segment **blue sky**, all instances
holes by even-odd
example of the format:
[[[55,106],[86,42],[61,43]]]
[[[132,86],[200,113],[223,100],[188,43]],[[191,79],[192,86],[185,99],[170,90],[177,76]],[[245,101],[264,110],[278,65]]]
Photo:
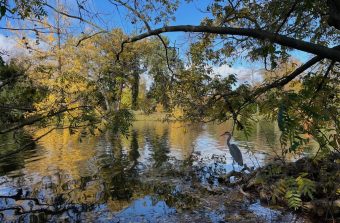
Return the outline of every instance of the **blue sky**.
[[[201,12],[206,9],[207,5],[210,1],[206,0],[195,0],[187,4],[184,0],[183,0],[175,14],[176,20],[171,22],[170,25],[199,25],[201,20],[205,17],[209,16],[209,14]],[[107,0],[98,0],[100,1],[95,1],[96,5],[100,11],[107,12],[109,15],[110,20],[114,25],[112,26],[117,26],[123,29],[127,33],[132,33],[136,32],[136,26],[131,24],[130,22],[126,20],[126,15],[130,12],[128,12],[122,8],[119,8],[119,14],[117,11]],[[232,69],[226,65],[220,68],[216,69],[221,74],[228,72],[239,72],[243,74],[246,72],[252,72],[255,70],[263,68],[263,62],[258,62],[250,63],[249,61],[245,61],[241,59],[234,62]],[[186,49],[185,47],[188,40],[188,34],[184,33],[177,32],[175,33],[168,33],[164,34],[169,38],[173,45],[175,42],[177,46],[182,49],[182,53],[184,53]],[[310,55],[306,53],[300,51],[294,50],[292,53],[293,57],[298,58],[302,62],[307,61],[310,57]],[[161,26],[157,26],[153,28],[157,28]]]
[[[139,25],[132,24],[127,18],[129,12],[123,8],[119,8],[119,10],[106,0],[92,0],[89,6],[91,11],[97,11],[103,13],[99,16],[103,19],[103,23],[97,19],[97,23],[102,27],[110,29],[111,28],[122,28],[127,33],[136,33],[141,26]],[[182,24],[198,25],[202,19],[209,15],[200,11],[206,9],[206,4],[211,1],[205,0],[195,0],[190,3],[186,3],[183,1],[175,15],[176,21],[170,23],[170,25],[184,25]],[[262,68],[263,66],[262,62],[251,63],[242,59],[237,59],[231,68],[227,66],[227,65],[216,69],[220,74],[225,75],[225,73],[231,73],[235,72],[244,74],[244,73]],[[181,53],[184,53],[188,42],[188,34],[182,33],[167,33],[166,36],[168,36],[172,43],[175,43],[180,49]],[[11,33],[0,30],[0,48],[4,48],[9,51],[15,51],[15,44],[11,35]],[[310,58],[310,55],[299,51],[293,51],[292,55],[297,58],[302,62],[304,62]],[[67,7],[74,10],[78,8],[74,0],[60,0],[61,2],[66,3]],[[6,26],[6,20],[0,21],[0,26]],[[80,25],[81,29],[86,29],[85,24]],[[80,31],[78,22],[74,24]],[[4,38],[9,34],[10,38]]]

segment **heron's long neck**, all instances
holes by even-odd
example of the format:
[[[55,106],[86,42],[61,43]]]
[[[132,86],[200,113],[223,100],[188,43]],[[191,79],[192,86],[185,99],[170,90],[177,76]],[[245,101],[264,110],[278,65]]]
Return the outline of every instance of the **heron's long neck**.
[[[228,135],[227,141],[227,145],[230,145],[231,135]]]

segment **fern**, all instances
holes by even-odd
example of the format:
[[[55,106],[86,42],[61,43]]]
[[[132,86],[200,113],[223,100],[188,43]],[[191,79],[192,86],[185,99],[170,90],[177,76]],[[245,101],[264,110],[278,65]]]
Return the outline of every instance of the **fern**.
[[[313,195],[316,191],[316,189],[315,182],[305,177],[307,175],[306,173],[296,178],[296,182],[298,187],[298,191],[301,195],[306,196],[307,196],[311,199],[313,199]]]
[[[302,205],[302,200],[301,196],[307,196],[311,199],[313,199],[313,194],[315,194],[316,190],[315,182],[307,178],[306,179],[307,173],[303,173],[298,177],[297,178],[289,177],[284,179],[280,179],[275,185],[272,191],[271,201],[276,204],[277,200],[283,200],[287,203],[289,207],[295,209],[295,210],[299,209]]]
[[[283,180],[281,179],[278,184],[277,189],[278,195],[282,196],[283,195],[286,193],[287,187],[285,180]]]
[[[274,204],[277,203],[277,200],[280,199],[282,200],[282,197],[286,194],[287,188],[286,180],[282,179],[280,179],[278,183],[275,185],[272,193],[272,198],[271,196],[272,201]]]
[[[269,177],[272,177],[280,175],[282,172],[282,167],[279,165],[273,165],[272,167],[271,165],[268,171]]]
[[[301,197],[298,191],[291,188],[291,189],[286,192],[285,197],[285,198],[287,202],[289,207],[294,209],[295,210],[299,209],[302,205],[302,202]]]

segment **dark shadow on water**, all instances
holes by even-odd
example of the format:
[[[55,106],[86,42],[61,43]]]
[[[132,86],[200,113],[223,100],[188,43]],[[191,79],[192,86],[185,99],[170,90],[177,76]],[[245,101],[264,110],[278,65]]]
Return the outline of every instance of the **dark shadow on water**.
[[[228,157],[228,152],[225,148],[225,142],[219,136],[225,127],[193,128],[172,124],[154,123],[141,125],[133,127],[128,137],[109,134],[85,139],[80,143],[76,136],[69,136],[64,132],[57,132],[52,134],[36,147],[0,160],[0,222],[59,222],[180,222],[186,216],[194,222],[218,222],[223,220],[226,212],[225,201],[227,189],[220,187],[218,180],[219,176],[231,170],[231,161]],[[273,127],[269,126],[263,131],[254,132],[256,140],[267,131],[272,135]]]
[[[157,134],[151,135],[152,134],[146,136],[146,141],[150,147],[151,153],[151,157],[154,163],[153,167],[157,168],[160,167],[169,160],[169,155],[170,149],[168,143],[168,131],[166,130],[161,136],[155,135]]]
[[[18,171],[24,168],[26,163],[35,158],[39,159],[39,153],[36,147],[35,143],[30,144],[32,139],[31,135],[24,131],[19,131],[15,133],[9,133],[4,135],[0,135],[0,176],[6,175],[7,173],[11,172]],[[16,175],[21,175],[17,172]]]

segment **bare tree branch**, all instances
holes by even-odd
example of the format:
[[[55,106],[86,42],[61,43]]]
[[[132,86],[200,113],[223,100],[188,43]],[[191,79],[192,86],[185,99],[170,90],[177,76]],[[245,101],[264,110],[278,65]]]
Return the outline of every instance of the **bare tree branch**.
[[[340,51],[336,49],[329,48],[324,46],[296,39],[282,35],[258,29],[244,28],[222,27],[201,26],[183,25],[177,26],[165,26],[165,27],[146,32],[137,36],[128,39],[122,42],[120,51],[117,55],[117,60],[119,60],[120,53],[124,50],[124,45],[128,43],[135,42],[139,40],[144,39],[148,37],[158,35],[162,33],[171,32],[182,32],[205,33],[211,33],[223,35],[236,35],[253,37],[254,38],[267,41],[295,49],[314,54],[318,56],[336,61],[340,61]]]
[[[239,107],[237,112],[241,111],[243,108],[260,96],[264,93],[274,88],[279,88],[284,86],[287,84],[299,75],[309,68],[323,59],[322,57],[318,56],[316,56],[295,70],[290,74],[275,81],[270,84],[260,87],[255,90],[253,94],[251,94],[247,100]]]
[[[21,122],[17,123],[12,126],[11,127],[0,130],[0,134],[4,134],[21,128],[25,126],[34,124],[35,123],[54,116],[61,114],[65,112],[70,111],[87,108],[91,108],[91,106],[76,106],[78,107],[59,109],[61,110],[56,111],[52,111],[45,115],[40,115],[29,118]]]
[[[78,47],[81,43],[82,42],[95,36],[99,34],[105,33],[107,32],[100,31],[93,34],[89,35],[87,35],[78,40],[78,43],[77,41],[76,47]]]
[[[43,4],[45,5],[54,11],[60,14],[70,18],[76,19],[80,21],[88,24],[94,27],[103,32],[107,32],[107,31],[103,29],[94,23],[83,18],[79,16],[72,15],[65,12],[59,10],[52,6],[46,2]]]
[[[148,31],[149,32],[153,31],[148,23],[148,22],[143,14],[141,14],[138,10],[133,8],[126,3],[125,3],[120,0],[115,0],[115,2],[117,2],[128,9],[129,10],[133,12],[144,24]],[[156,34],[157,37],[159,38],[163,45],[165,49],[166,59],[167,66],[172,75],[171,79],[171,83],[173,79],[175,75],[175,74],[173,70],[170,65],[168,53],[168,47],[166,43],[160,34]],[[109,1],[113,4],[116,4],[112,2],[112,0]]]
[[[315,56],[317,57],[314,57],[301,66],[299,67],[290,74],[275,81],[263,87],[261,87],[255,90],[251,97],[256,97],[269,90],[273,88],[283,87],[299,75],[312,66],[323,59],[325,59],[319,56]],[[331,69],[335,62],[333,61],[328,69]],[[340,45],[337,46],[332,49],[340,49]],[[329,72],[328,70],[327,73]]]
[[[322,57],[316,56],[301,66],[299,67],[290,74],[275,81],[270,84],[266,85],[263,87],[256,89],[254,93],[253,92],[253,96],[258,96],[267,91],[274,88],[277,88],[285,86],[287,84],[303,72],[315,64],[323,59]]]
[[[48,29],[46,28],[18,28],[4,27],[0,27],[0,30],[4,30],[17,31],[31,31],[37,33],[37,32],[40,33],[54,33],[56,32],[48,31],[42,31]]]
[[[297,4],[297,3],[301,2],[299,0],[295,0],[295,1],[288,13],[287,13],[285,17],[281,23],[278,27],[275,33],[279,33],[279,32],[283,26],[287,21],[289,17],[294,10]]]

